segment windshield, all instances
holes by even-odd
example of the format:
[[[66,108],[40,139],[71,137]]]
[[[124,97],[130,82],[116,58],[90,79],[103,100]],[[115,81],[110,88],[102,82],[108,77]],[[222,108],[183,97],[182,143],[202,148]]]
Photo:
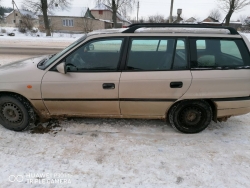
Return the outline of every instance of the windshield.
[[[71,44],[60,52],[55,55],[51,56],[50,58],[45,60],[44,62],[40,64],[39,62],[38,67],[38,68],[45,69],[49,66],[56,60],[62,56],[62,55],[76,46],[87,38],[87,35],[84,35],[84,36],[80,38]]]

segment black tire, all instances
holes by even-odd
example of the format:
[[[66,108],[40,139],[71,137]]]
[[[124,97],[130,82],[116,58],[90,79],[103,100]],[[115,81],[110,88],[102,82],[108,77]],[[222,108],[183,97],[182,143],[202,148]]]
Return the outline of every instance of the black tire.
[[[171,108],[169,112],[168,116],[171,126],[177,130],[183,133],[187,133],[191,134],[194,133],[198,133],[206,129],[212,120],[212,109],[211,107],[206,101],[202,100],[186,100],[188,101],[183,101],[178,103]]]
[[[22,131],[26,129],[34,119],[35,115],[33,109],[30,107],[28,102],[24,100],[19,96],[18,95],[14,95],[12,96],[0,96],[0,124],[4,126],[6,128],[10,130],[18,131]]]

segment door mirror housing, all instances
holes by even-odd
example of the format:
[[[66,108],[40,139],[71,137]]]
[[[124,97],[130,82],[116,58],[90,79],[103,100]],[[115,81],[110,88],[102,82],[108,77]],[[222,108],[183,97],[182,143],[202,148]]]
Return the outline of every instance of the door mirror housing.
[[[59,64],[56,66],[57,71],[63,74],[66,74],[67,73],[66,69],[65,62],[63,62]]]

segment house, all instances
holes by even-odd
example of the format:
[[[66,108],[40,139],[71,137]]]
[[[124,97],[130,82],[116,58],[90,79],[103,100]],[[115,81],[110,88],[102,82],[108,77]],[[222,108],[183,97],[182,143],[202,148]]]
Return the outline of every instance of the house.
[[[28,10],[20,9],[18,10],[13,10],[13,11],[9,13],[5,13],[4,16],[4,21],[7,26],[14,27],[18,26],[18,24],[22,22],[22,16],[29,16],[32,20],[35,27],[38,27],[39,23],[38,20],[38,16],[34,13]]]
[[[183,20],[184,19],[179,16],[177,16],[176,20],[173,21],[173,23],[181,23]]]
[[[52,32],[78,33],[89,32],[95,30],[101,29],[112,28],[112,23],[109,22],[96,19],[95,18],[87,7],[71,7],[73,8],[65,9],[60,9],[60,8],[53,10],[53,13],[49,13],[48,15],[50,27]],[[40,14],[39,17],[39,28],[40,30],[44,30],[45,26],[44,25],[44,19],[42,14]]]
[[[197,20],[193,17],[190,18],[186,20],[185,19],[185,23],[197,23]]]
[[[237,30],[238,30],[242,27],[242,23],[238,20],[239,21],[230,21],[229,26],[235,28]]]
[[[248,17],[245,19],[245,23],[248,25],[250,25],[250,17]]]
[[[96,18],[98,19],[105,20],[112,22],[113,22],[112,16],[113,12],[112,8],[107,5],[106,5],[102,3],[99,4],[95,7],[92,9],[91,10],[92,15]],[[118,26],[120,23],[120,27],[126,27],[130,25],[132,23],[125,18],[118,12],[117,13],[117,20]]]
[[[222,23],[221,23],[217,20],[209,16],[210,17],[208,17],[201,22],[201,23],[205,25],[216,26],[222,26]]]

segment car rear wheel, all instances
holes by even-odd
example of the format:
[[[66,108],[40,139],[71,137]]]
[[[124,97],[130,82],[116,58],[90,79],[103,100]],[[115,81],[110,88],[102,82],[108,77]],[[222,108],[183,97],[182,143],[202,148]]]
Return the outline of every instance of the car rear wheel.
[[[33,119],[34,115],[34,113],[26,101],[22,100],[19,96],[0,96],[0,124],[4,126],[5,128],[16,131],[22,131],[26,129],[29,126]]]
[[[205,101],[201,100],[199,101],[193,100],[189,100],[191,101],[183,101],[179,103],[178,103],[171,108],[169,114],[169,120],[172,127],[183,133],[197,133],[202,131],[207,128],[207,127],[210,123],[212,120],[212,109],[210,105]]]

